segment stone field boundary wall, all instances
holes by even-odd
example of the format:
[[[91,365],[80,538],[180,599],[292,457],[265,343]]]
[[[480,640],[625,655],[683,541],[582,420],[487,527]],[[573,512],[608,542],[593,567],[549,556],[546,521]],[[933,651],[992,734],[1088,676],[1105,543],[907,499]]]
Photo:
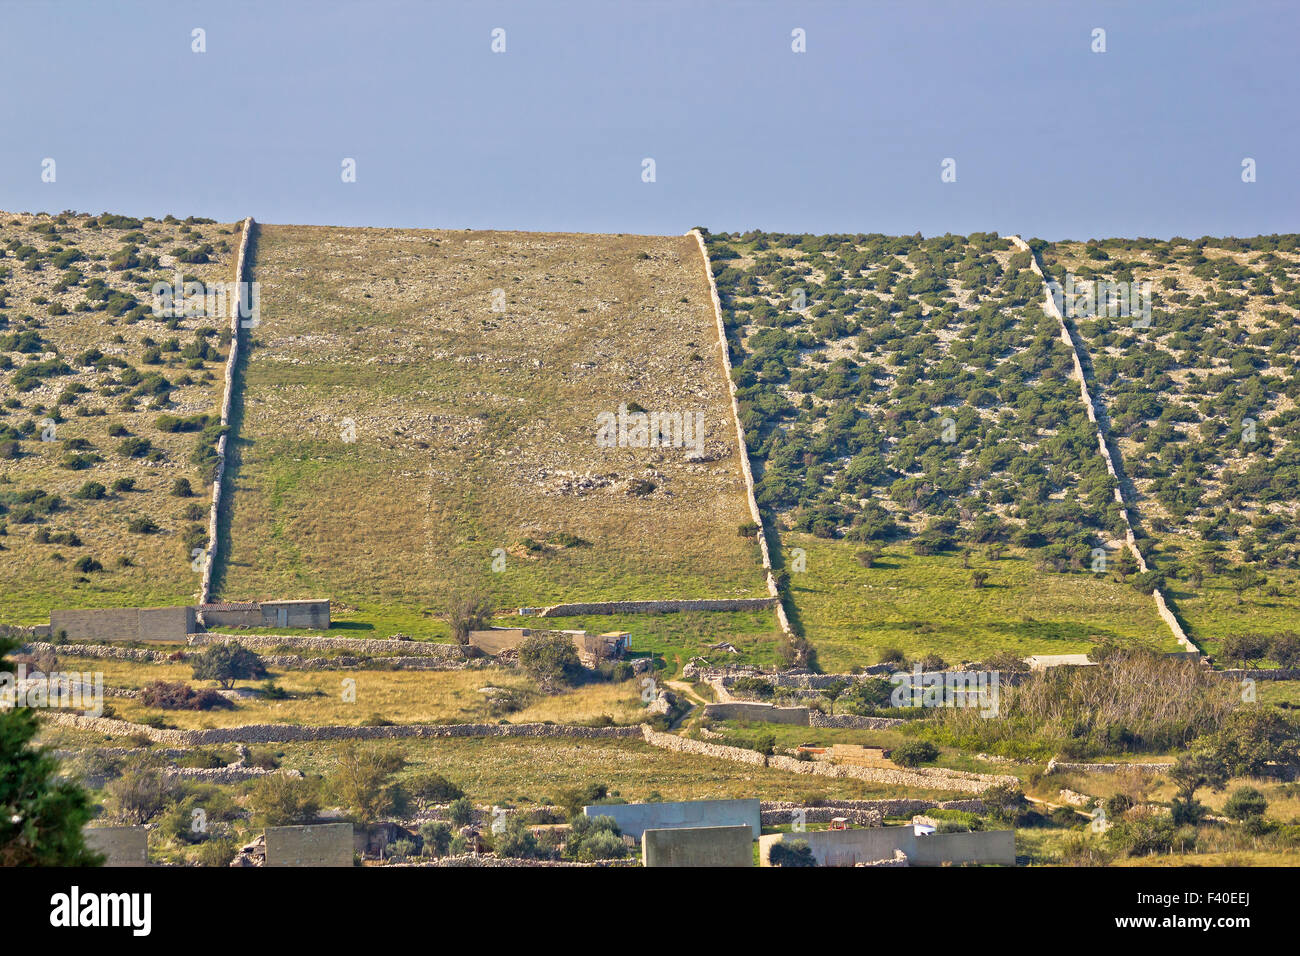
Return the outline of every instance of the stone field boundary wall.
[[[219,423],[224,427],[229,427],[235,384],[235,375],[239,356],[240,304],[242,296],[238,293],[248,279],[247,254],[250,238],[255,227],[253,217],[249,216],[243,223],[235,270],[236,294],[230,298],[230,346],[224,374],[224,392]],[[212,573],[217,559],[218,520],[225,475],[228,435],[222,434],[219,438],[216,447],[217,460],[213,482],[208,534],[208,548],[203,556],[204,562],[197,600],[199,605],[210,603]],[[249,302],[253,298],[250,291]]]
[[[978,793],[997,785],[1019,786],[1019,781],[1012,776],[979,774],[964,771],[923,768],[899,770],[830,764],[822,761],[802,761],[779,755],[767,756],[757,751],[711,743],[654,731],[649,725],[641,725],[645,741],[655,747],[803,774],[836,778],[849,778],[924,788]]]
[[[754,480],[737,398],[737,390],[733,377],[722,307],[712,271],[711,263],[704,238],[699,229],[692,229],[689,234],[694,236],[700,251],[715,317],[719,341],[721,361],[729,392],[748,504],[752,519],[758,527],[757,535],[768,592],[771,597],[776,598],[775,609],[779,624],[784,634],[793,635],[792,629],[784,608],[780,601],[764,525],[756,499]]]
[[[1054,772],[1096,774],[1132,771],[1143,773],[1156,773],[1165,772],[1175,767],[1173,762],[1124,763],[1077,763],[1059,762],[1054,759],[1049,761],[1045,770],[1046,775]]]
[[[780,605],[776,597],[745,599],[705,599],[659,600],[574,603],[559,604],[542,609],[537,617],[552,617],[613,614],[668,613],[692,611],[721,612],[759,610],[764,610]]]
[[[642,834],[642,862],[645,867],[751,867],[753,863],[753,838],[750,828],[742,825],[660,829],[645,829]]]
[[[440,671],[463,670],[473,662],[437,656],[344,656],[328,658],[315,658],[292,655],[260,654],[263,661],[269,667],[300,670],[423,670]],[[174,655],[187,653],[180,648],[175,651],[156,651],[107,645],[58,645],[45,642],[30,642],[20,649],[27,653],[50,652],[61,658],[79,658],[133,661],[147,663],[172,663]]]
[[[462,645],[417,641],[400,641],[372,639],[268,635],[248,635],[221,633],[195,633],[187,636],[187,644],[193,648],[220,643],[239,643],[246,647],[271,649],[281,647],[307,649],[352,651],[363,654],[397,653],[405,657],[432,657],[463,660],[467,656]]]
[[[602,739],[640,739],[643,733],[636,727],[586,727],[552,724],[432,724],[368,727],[339,725],[307,726],[267,724],[197,730],[160,729],[116,719],[47,711],[42,716],[50,724],[93,731],[109,735],[145,737],[153,742],[179,747],[191,747],[211,744],[240,743],[305,742],[329,740],[365,740],[419,738],[502,737]]]
[[[1115,499],[1120,508],[1126,530],[1126,543],[1133,554],[1141,572],[1145,573],[1150,569],[1137,543],[1127,504],[1123,494],[1123,485],[1111,454],[1105,427],[1098,411],[1098,405],[1090,394],[1080,355],[1080,348],[1054,299],[1036,254],[1019,235],[1007,235],[1007,239],[1021,251],[1029,253],[1031,269],[1044,284],[1045,309],[1058,320],[1063,343],[1070,349],[1074,371],[1080,382],[1080,396],[1089,420],[1096,427],[1099,448],[1109,474],[1115,482]],[[1188,651],[1199,653],[1200,649],[1190,640],[1169,607],[1159,588],[1152,592],[1158,615],[1169,629],[1181,647]]]

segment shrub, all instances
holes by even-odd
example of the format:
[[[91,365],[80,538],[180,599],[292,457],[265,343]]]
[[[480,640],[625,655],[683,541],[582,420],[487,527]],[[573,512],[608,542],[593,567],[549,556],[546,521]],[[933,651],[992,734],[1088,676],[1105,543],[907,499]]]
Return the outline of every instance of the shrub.
[[[408,788],[412,795],[426,804],[437,804],[450,803],[465,796],[463,790],[444,776],[435,772],[429,772],[417,776],[409,782]]]
[[[938,757],[939,752],[935,745],[927,741],[919,741],[906,743],[893,749],[891,755],[893,762],[906,767],[913,767],[932,762]]]
[[[194,495],[191,485],[188,479],[184,477],[179,477],[174,480],[171,490],[171,495],[177,497],[188,498]]]
[[[262,826],[280,826],[310,823],[317,817],[320,807],[318,788],[307,780],[288,776],[284,774],[268,774],[257,779],[249,793],[249,808],[252,812],[255,823]]]
[[[125,438],[118,446],[118,453],[127,458],[140,458],[148,454],[152,449],[152,443],[147,439],[136,436]]]
[[[128,526],[128,531],[132,533],[141,534],[153,534],[160,530],[159,526],[149,518],[145,516],[140,516],[129,521]]]
[[[1268,806],[1267,800],[1258,789],[1248,786],[1243,786],[1233,791],[1223,808],[1225,814],[1231,819],[1238,821],[1244,821],[1251,817],[1262,817]]]
[[[170,682],[156,680],[141,689],[139,699],[145,706],[156,707],[167,710],[209,710],[215,708],[228,708],[233,706],[231,702],[217,692],[207,689],[197,690],[182,682]]]
[[[449,810],[449,815],[452,825],[459,827],[463,827],[472,823],[474,808],[473,803],[465,796],[452,801]]]
[[[439,821],[425,821],[419,828],[420,835],[423,841],[425,853],[435,857],[446,856],[451,846],[452,838],[451,828],[447,823]]]
[[[810,846],[805,840],[783,841],[775,842],[771,847],[769,853],[770,864],[775,867],[813,867],[817,865]]]
[[[74,498],[85,500],[97,500],[105,497],[107,490],[103,484],[93,481],[88,481],[77,491],[73,495]]]

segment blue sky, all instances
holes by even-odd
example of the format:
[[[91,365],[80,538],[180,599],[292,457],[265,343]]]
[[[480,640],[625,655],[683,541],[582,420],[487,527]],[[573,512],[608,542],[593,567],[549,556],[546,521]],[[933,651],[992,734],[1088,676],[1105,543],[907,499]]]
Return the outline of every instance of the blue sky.
[[[1300,134],[1295,44],[1300,35],[1300,5],[1293,2],[974,2],[637,2],[220,2],[0,2],[0,58],[6,78],[0,106],[0,209],[190,215],[294,223],[678,234],[691,227],[809,232],[961,233],[996,229],[1043,237],[1248,235],[1297,231]],[[340,181],[344,157],[357,160],[357,182]],[[940,163],[955,158],[957,182],[940,182]],[[191,52],[191,30],[205,29],[207,53]],[[491,30],[506,30],[506,53],[491,52]],[[806,30],[807,53],[790,50],[794,28]],[[1092,30],[1106,30],[1106,53],[1092,53]],[[1256,161],[1257,182],[1242,183],[1241,162]],[[41,182],[43,159],[56,160],[56,182]],[[642,159],[655,159],[656,182],[642,182]]]

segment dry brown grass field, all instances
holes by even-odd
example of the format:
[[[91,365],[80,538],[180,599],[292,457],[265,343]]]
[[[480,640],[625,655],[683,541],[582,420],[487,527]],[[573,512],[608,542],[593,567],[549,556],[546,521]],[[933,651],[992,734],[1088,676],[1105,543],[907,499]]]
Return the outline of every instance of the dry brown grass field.
[[[327,596],[351,605],[357,626],[436,635],[449,589],[468,584],[489,590],[501,607],[587,600],[765,596],[756,545],[736,532],[749,517],[703,262],[691,238],[265,226],[255,239],[253,278],[262,286],[262,323],[253,331],[236,425],[234,488],[216,586],[222,599]],[[621,407],[703,416],[703,454],[692,460],[686,448],[601,447],[597,441],[597,416]],[[494,549],[505,569],[492,571]]]
[[[154,316],[152,286],[173,281],[176,274],[206,283],[232,281],[240,224],[143,220],[68,214],[58,216],[0,213],[0,530],[0,623],[42,624],[52,607],[173,604],[191,602],[200,583],[185,536],[205,533],[211,494],[204,470],[192,460],[198,432],[161,430],[161,417],[219,416],[228,321],[224,316],[191,315],[168,319]],[[207,262],[177,263],[175,251],[207,248]],[[192,497],[176,497],[172,487],[179,478],[190,482]],[[157,529],[133,534],[129,523],[144,517]],[[103,486],[102,497],[77,496],[89,482]],[[194,344],[199,329],[211,330],[204,349]],[[132,490],[113,490],[119,481],[134,481]]]

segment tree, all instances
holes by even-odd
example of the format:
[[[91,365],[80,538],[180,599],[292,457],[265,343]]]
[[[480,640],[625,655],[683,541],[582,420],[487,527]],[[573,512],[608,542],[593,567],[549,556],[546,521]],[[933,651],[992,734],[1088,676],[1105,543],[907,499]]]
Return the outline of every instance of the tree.
[[[453,638],[461,645],[468,645],[470,631],[485,629],[489,626],[494,610],[491,600],[485,595],[474,591],[453,593],[448,603],[448,620]]]
[[[472,822],[474,809],[472,801],[465,796],[452,801],[449,808],[450,821],[454,826],[461,827],[468,825]]]
[[[1207,786],[1215,790],[1222,789],[1230,775],[1221,756],[1206,742],[1198,742],[1197,746],[1179,756],[1169,776],[1177,788],[1179,798],[1186,804],[1194,803],[1196,791]]]
[[[338,753],[335,768],[328,781],[330,790],[339,801],[363,823],[374,823],[384,816],[401,808],[404,793],[392,778],[406,763],[397,752],[377,749],[362,749],[349,741]]]
[[[1232,569],[1228,575],[1229,584],[1236,594],[1238,604],[1242,603],[1244,592],[1267,583],[1267,578],[1257,572],[1248,565],[1241,565]]]
[[[1300,665],[1300,635],[1293,631],[1286,631],[1275,634],[1269,642],[1268,656],[1282,668],[1294,668]]]
[[[988,578],[988,572],[981,570],[977,570],[972,573],[972,587],[975,589],[982,589]]]
[[[82,828],[93,816],[93,808],[85,791],[72,781],[58,779],[59,763],[47,748],[31,746],[39,728],[38,717],[29,707],[15,707],[0,711],[0,867],[33,866],[95,866],[103,863],[103,858],[89,849],[84,842]],[[19,643],[0,633],[0,673],[6,681],[14,674],[13,666],[3,658]]]
[[[1228,636],[1222,643],[1222,652],[1225,658],[1236,661],[1244,668],[1248,662],[1257,662],[1268,654],[1270,647],[1269,639],[1265,635],[1259,634],[1237,634]]]
[[[193,678],[197,680],[213,680],[225,689],[230,689],[236,680],[257,680],[267,677],[266,668],[257,654],[237,643],[232,642],[211,645],[194,660]]]
[[[536,634],[524,640],[519,646],[519,661],[524,670],[547,692],[555,691],[574,682],[581,674],[583,669],[570,636],[562,633],[549,634]]]

